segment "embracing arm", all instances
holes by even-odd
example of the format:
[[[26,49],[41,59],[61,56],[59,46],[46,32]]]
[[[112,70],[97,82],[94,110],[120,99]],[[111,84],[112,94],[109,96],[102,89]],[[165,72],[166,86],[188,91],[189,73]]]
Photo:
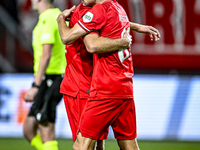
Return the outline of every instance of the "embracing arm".
[[[159,31],[155,28],[151,26],[143,25],[131,22],[130,23],[130,29],[138,32],[141,33],[149,34],[152,41],[154,38],[156,42],[157,41],[161,38],[159,37],[161,37]]]
[[[57,19],[59,30],[60,36],[63,43],[64,44],[70,44],[72,43],[79,38],[85,35],[86,35],[84,38],[85,45],[88,51],[92,53],[96,52],[100,53],[113,51],[117,50],[121,48],[125,48],[130,47],[131,42],[132,40],[130,35],[129,34],[125,36],[123,37],[125,38],[115,39],[111,39],[100,37],[96,34],[93,34],[91,33],[87,35],[86,36],[87,32],[81,28],[78,24],[75,24],[73,28],[69,28],[66,24],[65,20],[72,12],[75,8],[74,6],[72,7],[73,8],[67,9],[60,14]]]
[[[81,28],[78,24],[75,24],[73,28],[69,28],[66,23],[65,21],[66,19],[72,12],[75,8],[75,6],[71,7],[73,8],[67,9],[60,14],[57,19],[57,20],[59,31],[60,36],[63,43],[63,44],[67,45],[65,44],[70,44],[77,40],[79,38],[86,34],[87,34],[87,32]]]
[[[85,45],[88,52],[93,53],[101,53],[110,52],[118,50],[122,48],[129,48],[131,44],[132,40],[130,35],[127,33],[126,32],[123,38],[114,39],[102,37],[99,37],[99,35],[95,33],[90,33],[85,36],[83,40]]]

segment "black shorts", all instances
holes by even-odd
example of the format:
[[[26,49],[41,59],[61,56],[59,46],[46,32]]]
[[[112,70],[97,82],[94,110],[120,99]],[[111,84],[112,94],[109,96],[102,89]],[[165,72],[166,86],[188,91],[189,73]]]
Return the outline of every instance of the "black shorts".
[[[45,122],[50,122],[55,123],[56,115],[56,108],[57,104],[61,101],[62,97],[62,95],[60,92],[60,85],[62,81],[63,78],[62,75],[46,75],[44,80],[42,82],[38,91],[38,92],[34,98],[34,101],[30,109],[28,116],[35,116],[37,121],[39,119],[37,118],[42,116],[40,115],[38,116],[38,114],[42,114],[44,117],[45,115]],[[38,121],[40,122],[38,123],[44,123],[42,122]]]

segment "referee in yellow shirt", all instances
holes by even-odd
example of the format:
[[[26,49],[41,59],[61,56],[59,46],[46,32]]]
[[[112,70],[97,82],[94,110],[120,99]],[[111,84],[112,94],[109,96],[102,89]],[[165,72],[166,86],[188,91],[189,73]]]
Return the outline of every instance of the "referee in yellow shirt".
[[[30,89],[26,93],[24,98],[26,102],[33,102],[23,128],[24,136],[30,143],[33,146],[38,150],[58,150],[58,144],[55,138],[55,127],[56,107],[62,98],[62,94],[60,94],[60,86],[65,70],[66,65],[65,52],[65,47],[62,43],[60,37],[56,20],[58,16],[61,12],[58,8],[53,8],[53,0],[32,0],[32,8],[39,12],[39,18],[38,22],[33,31],[33,39],[32,44],[34,52],[34,80]]]

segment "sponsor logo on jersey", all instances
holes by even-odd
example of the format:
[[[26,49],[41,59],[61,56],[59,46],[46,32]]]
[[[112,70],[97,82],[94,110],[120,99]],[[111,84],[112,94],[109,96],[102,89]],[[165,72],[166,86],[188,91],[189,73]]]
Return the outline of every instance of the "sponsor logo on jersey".
[[[90,12],[87,12],[83,17],[83,22],[90,22],[92,20],[93,16],[94,15]]]

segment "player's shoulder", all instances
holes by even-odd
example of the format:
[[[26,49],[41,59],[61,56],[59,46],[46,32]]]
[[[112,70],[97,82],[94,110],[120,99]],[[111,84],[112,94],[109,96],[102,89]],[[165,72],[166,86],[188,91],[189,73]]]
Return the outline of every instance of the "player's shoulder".
[[[40,15],[40,18],[43,20],[54,20],[55,22],[55,17],[56,19],[61,12],[59,8],[52,8],[50,9],[49,9],[44,12]]]
[[[75,8],[74,12],[75,11],[78,9],[79,10],[85,7],[82,2]]]
[[[111,5],[112,7],[114,3],[112,2],[114,1],[105,1],[105,2],[101,4],[103,8],[107,11],[111,8]]]
[[[105,11],[106,13],[104,6],[101,4],[97,4],[95,5],[94,5],[90,11],[90,12],[95,13],[100,15],[104,13]]]
[[[56,25],[57,24],[56,20],[58,16],[61,12],[58,8],[52,8],[54,9],[50,9],[42,14],[40,17],[40,21],[42,22],[42,25],[47,25],[51,24],[51,26]]]
[[[94,9],[103,9],[104,8],[102,4],[96,4],[91,8]]]
[[[78,12],[81,8],[82,7],[82,3],[81,3],[77,6],[76,6],[73,12],[73,13],[77,13],[75,12],[79,13]]]
[[[81,10],[84,10],[85,5],[84,7],[82,3],[80,3],[75,9],[72,14],[71,17],[72,18],[76,16],[76,17],[80,15],[79,14],[83,11]]]
[[[89,6],[84,6],[83,3],[81,3],[75,8],[74,12],[80,13],[80,11],[85,10],[89,10],[93,7]]]

